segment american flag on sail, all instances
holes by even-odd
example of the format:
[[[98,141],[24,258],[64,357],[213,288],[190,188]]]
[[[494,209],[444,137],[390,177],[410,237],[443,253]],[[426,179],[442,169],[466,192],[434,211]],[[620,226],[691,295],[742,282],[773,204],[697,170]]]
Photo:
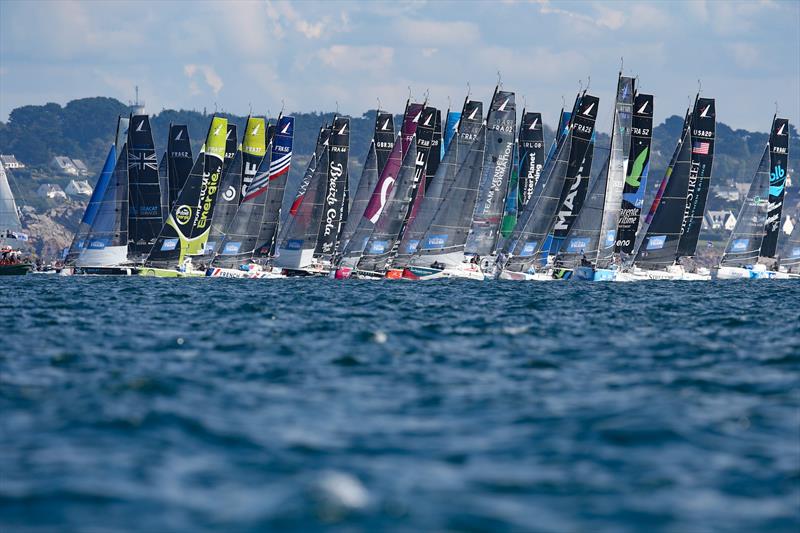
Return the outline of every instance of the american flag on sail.
[[[693,144],[692,153],[702,155],[709,155],[710,143],[708,142],[702,142],[695,141]]]
[[[281,117],[278,123],[272,147],[269,172],[255,176],[253,180],[248,187],[243,201],[253,199],[266,191],[270,182],[289,172],[292,157],[293,133],[294,117]]]

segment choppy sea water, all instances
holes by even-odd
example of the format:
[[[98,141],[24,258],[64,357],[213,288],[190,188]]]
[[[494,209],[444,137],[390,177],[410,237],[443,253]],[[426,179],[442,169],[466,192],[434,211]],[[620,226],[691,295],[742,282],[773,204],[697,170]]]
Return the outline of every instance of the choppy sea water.
[[[267,530],[526,531],[796,531],[800,523],[800,283],[790,281],[626,284],[333,281],[325,279],[278,280],[71,278],[31,276],[0,279],[0,531],[263,531]]]

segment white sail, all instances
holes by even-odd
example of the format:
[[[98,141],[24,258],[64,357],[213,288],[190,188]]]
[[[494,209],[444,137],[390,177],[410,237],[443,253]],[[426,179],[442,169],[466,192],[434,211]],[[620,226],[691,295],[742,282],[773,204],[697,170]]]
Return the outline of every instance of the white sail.
[[[6,232],[20,232],[22,228],[16,204],[11,190],[9,184],[6,172],[2,162],[0,162],[0,237],[6,235]]]

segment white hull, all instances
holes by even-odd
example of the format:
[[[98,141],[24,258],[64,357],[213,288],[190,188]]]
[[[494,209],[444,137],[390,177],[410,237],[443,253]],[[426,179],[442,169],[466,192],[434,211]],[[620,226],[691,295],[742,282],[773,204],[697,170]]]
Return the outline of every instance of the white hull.
[[[121,265],[128,262],[127,253],[128,251],[127,246],[106,246],[108,247],[98,249],[88,248],[84,249],[76,260],[76,267],[111,267]]]
[[[786,273],[767,270],[763,265],[754,265],[750,267],[738,267],[722,266],[715,270],[714,278],[722,280],[749,279],[791,279],[792,275]]]
[[[244,270],[224,268],[209,268],[206,272],[206,277],[220,277],[229,278],[252,279],[270,279],[285,278],[286,276],[278,269],[277,271],[272,269],[264,270],[257,269],[249,270]]]
[[[698,272],[687,272],[681,265],[674,265],[665,270],[648,270],[637,268],[627,271],[617,273],[615,277],[615,281],[637,281],[650,280],[673,281],[706,281],[711,279],[711,272],[706,269],[698,269]]]
[[[523,281],[557,281],[549,271],[532,273],[516,272],[502,270],[498,276],[498,279],[504,280]]]

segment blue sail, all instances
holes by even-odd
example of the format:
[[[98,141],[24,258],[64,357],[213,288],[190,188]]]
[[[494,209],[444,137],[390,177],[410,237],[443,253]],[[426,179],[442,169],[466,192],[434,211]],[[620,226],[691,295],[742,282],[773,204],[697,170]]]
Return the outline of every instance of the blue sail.
[[[448,111],[444,133],[444,141],[441,145],[441,158],[443,159],[445,153],[453,137],[457,131],[461,116],[461,112]]]
[[[114,170],[116,162],[116,146],[112,144],[109,151],[104,165],[100,173],[89,201],[78,228],[68,251],[65,261],[72,264],[84,247],[85,243],[96,217]]]

